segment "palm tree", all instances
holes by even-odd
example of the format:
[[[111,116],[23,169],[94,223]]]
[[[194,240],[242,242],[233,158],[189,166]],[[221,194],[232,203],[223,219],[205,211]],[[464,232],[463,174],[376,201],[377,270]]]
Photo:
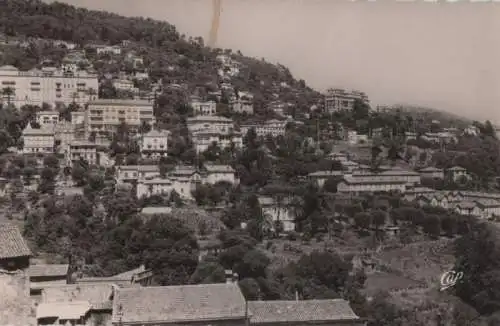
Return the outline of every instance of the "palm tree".
[[[1,94],[5,96],[7,96],[7,102],[9,106],[11,102],[11,98],[15,95],[15,89],[11,87],[6,87],[2,89]]]

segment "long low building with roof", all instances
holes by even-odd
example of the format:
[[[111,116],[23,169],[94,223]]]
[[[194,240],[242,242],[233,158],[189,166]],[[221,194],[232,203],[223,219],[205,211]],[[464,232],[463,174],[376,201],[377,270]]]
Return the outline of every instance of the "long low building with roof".
[[[342,299],[326,300],[267,301],[246,301],[238,285],[233,280],[229,279],[225,283],[135,288],[118,289],[115,294],[113,306],[112,324],[117,326],[162,325],[197,325],[201,323],[213,325],[236,326],[253,325],[266,326],[311,324],[360,326],[366,323],[353,312],[347,301]]]
[[[202,322],[212,325],[216,324],[245,326],[247,319],[246,301],[237,284],[210,284],[152,287],[121,289],[117,291],[113,306],[112,324],[117,326],[155,324],[167,325],[172,324],[188,324]]]
[[[407,183],[406,181],[395,178],[391,180],[387,178],[380,178],[376,176],[365,176],[361,177],[345,176],[343,180],[337,184],[337,191],[340,193],[349,193],[354,194],[358,193],[385,192],[391,192],[395,191],[403,193],[406,191],[406,187]]]
[[[301,325],[305,324],[310,325],[338,325],[361,326],[365,325],[365,321],[355,314],[351,308],[348,301],[341,299],[333,299],[331,300],[307,300],[285,301],[249,301],[248,306],[251,325],[266,326],[293,325]]]
[[[234,169],[230,166],[226,165],[219,165],[207,164],[201,169],[197,169],[191,166],[178,166],[164,177],[160,176],[140,179],[137,185],[137,198],[147,197],[155,195],[166,195],[174,191],[182,198],[192,200],[192,193],[199,184],[215,184],[223,182],[233,185],[238,184],[239,180]]]

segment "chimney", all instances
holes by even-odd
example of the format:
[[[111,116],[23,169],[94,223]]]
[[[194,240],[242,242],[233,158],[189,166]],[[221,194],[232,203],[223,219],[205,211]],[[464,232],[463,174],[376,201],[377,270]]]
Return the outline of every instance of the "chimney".
[[[232,270],[225,270],[226,284],[230,284],[233,283],[233,274]]]

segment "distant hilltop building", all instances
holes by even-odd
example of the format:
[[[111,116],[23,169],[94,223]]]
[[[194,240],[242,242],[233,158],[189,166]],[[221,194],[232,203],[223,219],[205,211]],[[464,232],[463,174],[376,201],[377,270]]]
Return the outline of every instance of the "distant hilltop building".
[[[343,89],[335,89],[330,88],[326,92],[324,96],[324,101],[325,111],[329,113],[345,110],[352,110],[354,106],[354,102],[357,100],[360,100],[368,104],[369,100],[368,96],[363,92],[357,91],[355,90],[347,91]]]

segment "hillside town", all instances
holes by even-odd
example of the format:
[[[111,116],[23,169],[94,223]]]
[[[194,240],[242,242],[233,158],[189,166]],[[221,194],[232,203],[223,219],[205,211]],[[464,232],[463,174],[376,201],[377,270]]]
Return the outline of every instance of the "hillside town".
[[[430,325],[499,325],[500,294],[486,290],[499,284],[497,248],[493,245],[500,217],[500,142],[492,122],[472,121],[434,110],[404,106],[374,106],[363,91],[331,88],[319,93],[293,77],[287,67],[244,56],[240,51],[206,47],[202,38],[185,37],[167,23],[86,10],[60,3],[13,0],[11,6],[0,4],[0,323],[7,325],[54,325],[93,326],[207,324],[275,325],[294,324],[369,326]],[[454,269],[475,274],[467,276],[474,286],[458,285],[456,292],[439,292],[440,274]],[[77,27],[69,17],[79,16],[82,22]],[[477,324],[465,323],[475,317]]]

